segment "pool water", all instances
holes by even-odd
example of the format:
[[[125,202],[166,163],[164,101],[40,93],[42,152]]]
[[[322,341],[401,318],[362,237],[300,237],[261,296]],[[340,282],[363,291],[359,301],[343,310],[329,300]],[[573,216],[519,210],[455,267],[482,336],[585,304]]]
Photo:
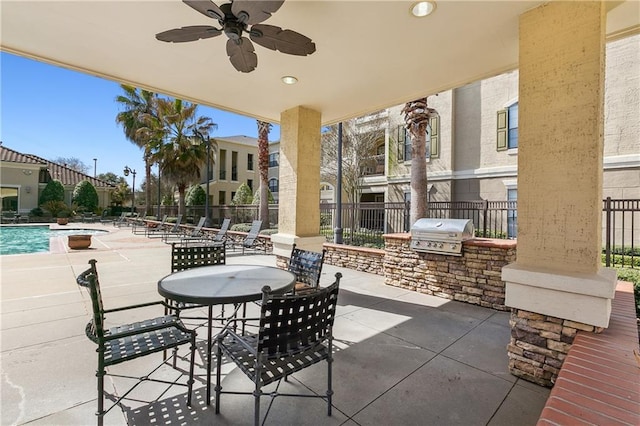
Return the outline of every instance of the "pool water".
[[[55,237],[65,237],[69,235],[82,234],[88,234],[93,235],[105,233],[109,231],[80,229],[58,230],[52,230],[48,226],[4,226],[0,227],[0,255],[13,254],[20,254],[46,252],[50,251],[50,238]]]

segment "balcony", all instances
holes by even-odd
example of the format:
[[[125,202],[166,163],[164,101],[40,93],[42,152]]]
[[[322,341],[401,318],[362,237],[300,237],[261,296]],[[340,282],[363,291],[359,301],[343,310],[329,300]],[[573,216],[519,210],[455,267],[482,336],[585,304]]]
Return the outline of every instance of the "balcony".
[[[385,174],[385,155],[383,154],[367,157],[363,162],[362,175],[365,176],[379,176]]]

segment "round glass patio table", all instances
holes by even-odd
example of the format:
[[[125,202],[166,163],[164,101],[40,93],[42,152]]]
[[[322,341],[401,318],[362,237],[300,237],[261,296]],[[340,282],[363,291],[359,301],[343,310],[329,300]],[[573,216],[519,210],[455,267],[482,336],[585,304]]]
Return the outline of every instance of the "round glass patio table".
[[[262,296],[262,290],[263,286],[269,286],[274,294],[285,293],[293,289],[295,282],[295,275],[288,271],[274,267],[255,265],[215,265],[194,268],[174,273],[164,277],[158,283],[158,291],[161,296],[178,302],[191,303],[202,305],[231,304],[260,300]]]
[[[262,299],[262,290],[264,286],[269,286],[272,293],[280,294],[291,291],[294,287],[296,278],[293,273],[276,267],[239,264],[241,265],[219,265],[198,267],[173,273],[162,278],[158,283],[158,291],[161,296],[177,302],[190,303],[209,306],[208,319],[208,360],[211,360],[213,337],[212,333],[213,305],[236,304],[236,312],[241,304]],[[211,394],[211,362],[207,362],[206,402],[210,406]]]

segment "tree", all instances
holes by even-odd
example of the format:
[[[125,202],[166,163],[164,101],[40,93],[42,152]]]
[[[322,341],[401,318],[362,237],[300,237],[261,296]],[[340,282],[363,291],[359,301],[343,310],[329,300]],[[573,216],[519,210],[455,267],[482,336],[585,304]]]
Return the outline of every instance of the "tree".
[[[268,137],[272,124],[259,120],[257,121],[258,129],[258,164],[260,179],[260,193],[259,218],[262,222],[262,227],[265,228],[269,226],[269,215],[268,196],[267,194],[269,190],[268,185],[269,151],[268,144]]]
[[[125,109],[116,115],[116,122],[122,126],[126,138],[144,151],[143,156],[145,163],[145,180],[150,181],[152,163],[151,156],[156,146],[157,142],[149,132],[140,132],[140,129],[147,127],[151,117],[156,117],[156,107],[157,95],[152,92],[136,88],[132,86],[122,84],[121,87],[125,94],[117,96],[115,100]],[[146,188],[145,195],[145,200],[151,200],[149,188]],[[147,208],[147,213],[149,213],[150,202],[146,202]]]
[[[72,201],[80,207],[83,207],[85,210],[93,212],[98,208],[99,198],[96,190],[94,186],[87,180],[83,180],[76,185],[73,192],[73,196]]]
[[[254,193],[253,198],[251,204],[256,205],[260,205],[261,196],[260,194],[260,190],[258,190]],[[275,200],[273,196],[271,191],[267,188],[267,196],[268,204],[274,204]]]
[[[125,178],[121,176],[119,176],[112,172],[108,172],[104,173],[101,173],[96,176],[96,178],[114,185],[116,185],[121,182],[125,180]]]
[[[189,189],[186,195],[186,206],[201,206],[205,204],[206,198],[206,193],[204,189],[199,185],[192,185]]]
[[[62,183],[58,180],[54,179],[47,183],[40,196],[39,204],[43,204],[49,201],[64,201],[64,187]]]
[[[360,180],[367,168],[372,162],[377,164],[376,148],[384,141],[384,124],[380,118],[368,121],[364,124],[360,124],[354,119],[343,123],[342,170],[342,183],[348,202],[358,202],[360,198]],[[321,149],[322,163],[321,174],[323,180],[330,182],[337,182],[338,146],[338,125],[329,126],[323,134]]]
[[[87,174],[89,170],[89,166],[88,166],[79,159],[74,157],[69,157],[67,158],[63,157],[57,157],[57,158],[50,160],[54,163],[62,165],[70,169],[74,170],[83,174]]]
[[[200,181],[202,167],[207,161],[207,149],[203,134],[208,135],[216,127],[211,118],[197,115],[197,104],[191,104],[178,99],[173,100],[169,99],[157,98],[157,116],[152,118],[147,122],[155,126],[143,130],[154,134],[153,139],[163,141],[151,158],[160,164],[162,174],[176,185],[179,194],[178,215],[184,214],[185,208],[185,196],[186,188],[191,184]],[[211,159],[213,162],[215,149],[210,149]]]
[[[411,191],[410,224],[411,226],[420,218],[426,217],[427,211],[427,183],[426,160],[426,142],[427,128],[430,117],[436,114],[435,110],[427,107],[427,97],[406,103],[401,112],[404,114],[405,126],[409,133],[411,140],[411,179],[410,183]]]
[[[251,204],[253,200],[253,195],[251,190],[246,183],[242,183],[238,188],[233,199],[231,203],[233,205],[242,205]]]

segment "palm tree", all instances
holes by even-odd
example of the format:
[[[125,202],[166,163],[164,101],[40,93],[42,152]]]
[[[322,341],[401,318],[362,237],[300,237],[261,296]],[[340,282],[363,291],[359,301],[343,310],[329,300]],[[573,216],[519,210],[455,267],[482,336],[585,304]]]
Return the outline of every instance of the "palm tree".
[[[207,148],[202,136],[208,136],[217,126],[210,117],[197,116],[197,104],[191,104],[178,99],[173,100],[169,99],[157,98],[157,117],[150,119],[154,127],[145,129],[154,135],[154,139],[163,141],[162,145],[155,145],[156,152],[151,155],[152,159],[158,162],[164,176],[176,185],[179,195],[178,215],[183,215],[185,211],[185,191],[193,183],[200,181],[202,166],[207,162]],[[210,161],[214,161],[215,146],[210,151],[211,157]]]
[[[411,191],[410,225],[413,225],[419,218],[426,217],[427,211],[427,183],[426,160],[426,142],[427,128],[430,117],[436,113],[435,110],[427,107],[427,97],[407,103],[402,110],[405,122],[405,127],[409,132],[411,140],[411,179],[410,183]]]
[[[265,228],[269,226],[269,219],[268,178],[269,158],[268,137],[272,124],[258,120],[257,122],[258,128],[258,163],[260,178],[260,195],[259,218],[262,222],[262,226]]]
[[[136,88],[132,86],[121,84],[124,94],[117,96],[115,100],[125,109],[116,115],[116,123],[120,124],[123,128],[126,138],[144,150],[143,156],[145,163],[145,176],[146,182],[150,182],[151,178],[151,157],[153,150],[153,143],[150,141],[148,133],[138,131],[142,128],[147,126],[145,116],[155,116],[157,95],[152,92]],[[145,194],[145,198],[147,213],[149,215],[151,195],[150,190],[150,185],[146,185]]]

